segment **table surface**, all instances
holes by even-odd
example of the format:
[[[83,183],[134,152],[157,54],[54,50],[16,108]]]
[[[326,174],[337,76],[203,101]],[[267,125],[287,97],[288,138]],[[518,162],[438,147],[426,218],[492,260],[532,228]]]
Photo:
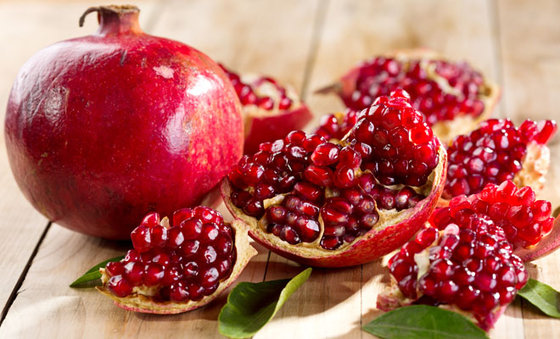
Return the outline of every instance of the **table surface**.
[[[529,1],[516,0],[414,1],[271,0],[263,1],[143,1],[135,3],[141,8],[141,24],[146,32],[179,40],[194,46],[238,71],[266,73],[291,84],[300,92],[316,116],[343,109],[337,98],[314,95],[314,90],[331,82],[360,60],[396,49],[420,47],[432,48],[452,58],[467,60],[501,85],[503,94],[495,116],[512,118],[517,123],[528,117],[535,119],[560,118],[560,4],[557,0]],[[225,294],[205,308],[175,316],[158,316],[138,314],[121,310],[93,289],[70,289],[68,284],[90,267],[103,260],[124,253],[127,244],[101,240],[72,232],[50,222],[34,210],[19,191],[10,171],[4,145],[0,149],[0,214],[2,218],[0,225],[0,302],[3,306],[0,338],[63,337],[220,337],[217,331],[217,316],[225,301]],[[320,338],[351,338],[372,337],[359,328],[380,314],[375,308],[376,297],[386,274],[379,261],[353,268],[330,270],[315,269],[309,280],[285,305],[275,318],[258,333],[255,338],[293,337]],[[84,28],[78,28],[78,16],[93,3],[54,0],[43,2],[19,2],[0,0],[0,103],[6,103],[11,84],[21,66],[34,52],[56,41],[92,33],[97,28],[94,16],[88,17]],[[493,338],[560,338],[560,321],[547,318],[525,302],[515,301],[489,334]],[[239,280],[256,282],[290,277],[302,270],[300,266],[258,247],[259,253],[246,268]],[[556,136],[551,145],[552,164],[546,189],[540,196],[552,201],[554,207],[560,204],[560,137]],[[532,275],[560,289],[560,256],[559,252],[536,262]]]

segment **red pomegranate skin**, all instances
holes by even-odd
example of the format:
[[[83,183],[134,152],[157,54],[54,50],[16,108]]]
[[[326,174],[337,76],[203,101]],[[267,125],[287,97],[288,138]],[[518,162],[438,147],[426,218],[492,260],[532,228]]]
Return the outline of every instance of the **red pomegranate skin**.
[[[226,76],[214,61],[195,49],[179,42],[144,34],[137,25],[138,11],[136,7],[98,7],[99,30],[96,34],[56,43],[38,52],[21,69],[14,84],[8,101],[5,124],[5,137],[10,164],[18,185],[32,205],[49,219],[67,228],[87,234],[110,239],[128,239],[131,231],[149,210],[169,215],[176,209],[201,203],[206,194],[215,187],[242,155],[243,133],[240,103]]]

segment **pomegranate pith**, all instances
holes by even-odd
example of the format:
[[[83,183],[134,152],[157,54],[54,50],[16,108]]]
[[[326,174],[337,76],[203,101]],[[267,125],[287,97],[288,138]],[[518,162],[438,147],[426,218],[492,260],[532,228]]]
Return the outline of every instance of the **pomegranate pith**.
[[[258,149],[259,144],[285,137],[292,130],[303,129],[313,116],[305,104],[290,86],[284,86],[274,79],[268,76],[252,75],[239,75],[224,66],[220,65],[228,76],[243,106],[245,134],[244,154],[254,154]]]
[[[148,214],[137,228],[130,234],[134,248],[130,250],[122,261],[109,263],[101,270],[103,286],[98,290],[114,299],[118,306],[138,312],[168,314],[185,312],[202,306],[210,302],[233,281],[256,252],[248,243],[246,226],[238,222],[233,225],[226,224],[219,213],[207,207],[197,207],[193,209],[186,208],[176,211],[171,220],[165,218],[161,220],[158,213]]]
[[[369,261],[389,252],[401,244],[417,230],[432,211],[435,197],[440,195],[446,154],[420,114],[411,107],[405,92],[397,91],[390,97],[379,98],[369,111],[362,112],[363,118],[342,141],[329,142],[319,135],[308,135],[301,131],[293,131],[283,139],[261,144],[258,152],[252,155],[245,155],[224,181],[222,195],[233,214],[251,225],[250,234],[266,246],[300,262],[317,266],[349,266]]]
[[[206,197],[212,205],[218,196],[208,195],[241,157],[243,144],[243,130],[240,103],[230,82],[217,64],[201,52],[181,43],[143,33],[138,24],[139,9],[133,6],[102,6],[89,9],[85,14],[97,11],[101,26],[96,34],[59,42],[38,52],[22,67],[12,88],[6,112],[5,135],[9,161],[19,187],[32,205],[49,219],[67,228],[95,236],[113,239],[127,239],[133,227],[138,224],[146,213],[156,210],[164,214],[169,214],[181,207],[198,205]]]
[[[319,92],[336,92],[349,110],[359,111],[370,106],[377,97],[386,95],[397,89],[404,89],[410,94],[413,107],[426,116],[426,122],[433,127],[435,133],[442,141],[447,142],[457,135],[469,132],[478,122],[491,113],[499,95],[498,87],[465,62],[453,62],[426,50],[400,51],[391,55],[375,57],[362,63],[345,74],[338,83]]]

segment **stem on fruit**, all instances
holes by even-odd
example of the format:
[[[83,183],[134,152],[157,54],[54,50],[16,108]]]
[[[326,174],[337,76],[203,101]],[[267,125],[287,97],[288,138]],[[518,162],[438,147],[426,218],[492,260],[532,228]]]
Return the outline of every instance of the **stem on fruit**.
[[[99,27],[97,34],[104,36],[121,34],[126,33],[139,34],[143,33],[139,25],[138,19],[140,10],[136,6],[130,5],[110,5],[106,6],[90,7],[83,13],[79,19],[79,26],[82,27],[87,15],[93,12],[97,12],[98,16]]]

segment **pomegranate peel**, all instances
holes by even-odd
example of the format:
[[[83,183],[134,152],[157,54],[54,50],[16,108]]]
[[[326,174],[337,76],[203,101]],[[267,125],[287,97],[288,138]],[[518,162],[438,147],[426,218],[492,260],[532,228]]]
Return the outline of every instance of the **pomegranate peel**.
[[[425,114],[436,135],[441,139],[443,143],[447,143],[457,135],[468,133],[492,113],[500,95],[499,87],[466,64],[455,63],[428,49],[403,50],[385,54],[364,62],[353,68],[340,78],[338,82],[317,91],[321,94],[334,93],[340,97],[348,108],[355,110],[360,110],[369,106],[377,96],[384,95],[398,88],[403,88],[411,94],[415,108]],[[455,84],[451,86],[452,77]],[[439,66],[442,70],[436,71]]]
[[[20,189],[33,206],[50,220],[70,229],[94,236],[112,239],[127,239],[132,229],[147,212],[155,210],[167,215],[179,207],[199,205],[242,155],[243,141],[241,106],[231,83],[216,63],[203,53],[179,42],[142,33],[138,24],[139,9],[134,6],[102,6],[90,8],[85,14],[97,12],[100,25],[97,33],[56,43],[40,51],[28,60],[19,73],[12,88],[7,107],[5,125],[6,148],[11,168]]]
[[[179,273],[184,270],[186,275],[187,268],[192,262],[187,260],[205,260],[207,253],[202,257],[183,254],[188,251],[181,247],[170,250],[165,250],[155,256],[150,256],[151,252],[161,247],[155,247],[149,251],[139,249],[133,238],[134,249],[132,255],[130,250],[126,258],[117,263],[120,267],[120,271],[111,273],[109,269],[110,264],[100,270],[102,283],[102,287],[96,287],[98,291],[112,299],[116,305],[124,309],[136,312],[159,314],[176,314],[196,309],[209,303],[220,295],[239,275],[257,251],[250,245],[249,241],[247,225],[239,220],[234,220],[230,225],[234,239],[231,257],[234,262],[222,278],[209,287],[204,283],[205,276],[200,276],[198,269],[209,268],[202,262],[196,266],[198,277],[186,277],[178,278],[167,286],[165,280],[169,267],[162,263],[163,267],[158,282],[154,282],[153,275],[149,277],[149,266],[163,261],[168,265],[175,265]],[[110,280],[116,278],[130,285],[132,278],[126,270],[129,263],[134,266],[139,263],[142,267],[140,278],[133,278],[137,281],[134,286],[129,286],[124,294],[112,289]],[[194,238],[185,229],[189,226],[171,226],[168,217],[162,219],[159,225],[166,229],[169,236],[171,228],[181,229],[186,240]],[[174,286],[180,285],[185,287],[184,295],[180,296],[182,300],[178,300],[172,295]],[[200,288],[209,288],[208,292],[198,292],[196,297],[188,290],[193,283]],[[180,264],[169,263],[169,260],[179,260]],[[152,242],[154,239],[154,234],[152,230]],[[163,247],[170,246],[168,238],[168,244]],[[206,245],[202,242],[201,248]],[[153,225],[148,227],[153,230]],[[125,268],[123,273],[123,263]]]
[[[520,248],[516,249],[515,254],[519,256],[524,262],[529,262],[545,256],[557,250],[560,245],[560,217],[556,217],[553,224],[551,232],[535,245],[528,248]]]
[[[247,74],[239,75],[224,66],[220,65],[228,76],[243,106],[243,115],[245,136],[244,149],[245,154],[255,153],[261,143],[282,138],[293,130],[303,129],[314,116],[292,87],[287,85],[282,85],[270,77],[253,74]]]
[[[251,156],[245,155],[221,185],[222,196],[231,214],[249,224],[251,236],[273,251],[307,265],[314,266],[335,267],[356,265],[373,260],[391,251],[412,236],[429,216],[440,196],[445,175],[446,157],[445,149],[433,135],[420,114],[412,109],[405,92],[393,92],[391,97],[381,97],[368,111],[364,111],[362,120],[341,140],[329,142],[319,135],[308,135],[300,131],[293,131],[283,139],[260,145],[260,151]],[[391,138],[392,143],[385,143],[383,138]],[[410,167],[410,172],[402,171]]]

